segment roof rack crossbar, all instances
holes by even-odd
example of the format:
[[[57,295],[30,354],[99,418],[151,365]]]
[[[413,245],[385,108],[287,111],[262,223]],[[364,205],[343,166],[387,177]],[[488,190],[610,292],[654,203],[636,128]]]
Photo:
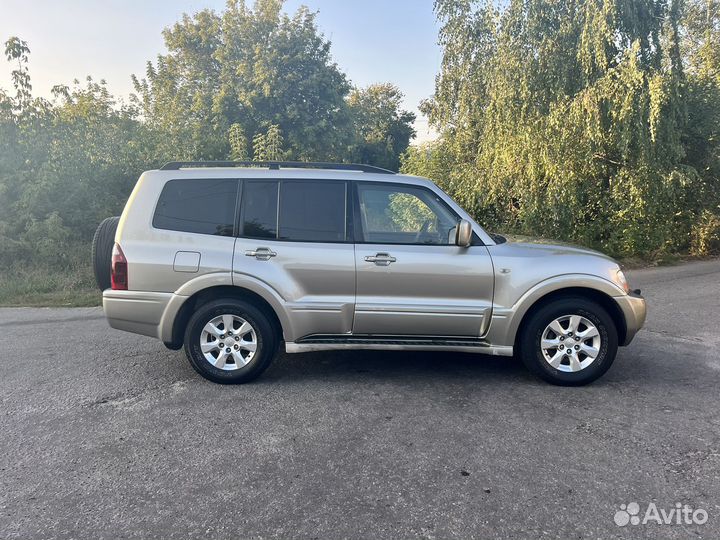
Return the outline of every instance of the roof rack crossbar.
[[[284,168],[321,169],[351,171],[386,174],[396,174],[395,172],[382,168],[364,164],[320,162],[271,161],[174,161],[166,163],[159,170],[179,170],[183,168],[196,167],[248,167],[267,168],[273,170],[277,170]]]

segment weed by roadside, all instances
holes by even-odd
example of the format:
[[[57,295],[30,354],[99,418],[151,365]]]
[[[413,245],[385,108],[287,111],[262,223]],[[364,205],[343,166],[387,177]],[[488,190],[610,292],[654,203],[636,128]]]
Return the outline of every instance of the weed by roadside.
[[[63,268],[35,267],[16,265],[0,269],[0,305],[5,307],[16,306],[30,307],[49,306],[57,307],[62,306],[73,307],[96,306],[101,304],[101,296],[97,288],[89,265],[79,265],[69,268]]]

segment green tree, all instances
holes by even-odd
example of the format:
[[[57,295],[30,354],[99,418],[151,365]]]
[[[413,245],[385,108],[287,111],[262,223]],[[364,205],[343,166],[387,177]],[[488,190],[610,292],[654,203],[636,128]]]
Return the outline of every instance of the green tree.
[[[140,172],[156,165],[154,144],[134,108],[119,105],[109,93],[103,81],[97,83],[88,77],[85,87],[76,82],[73,88],[58,86],[53,89],[54,102],[32,97],[28,62],[29,48],[17,37],[6,41],[6,55],[10,61],[18,61],[17,73],[22,74],[13,77],[14,95],[0,91],[0,220],[0,267],[22,260],[49,261],[51,254],[54,264],[70,263],[86,252],[97,223],[109,215],[118,214]]]
[[[686,64],[689,72],[710,78],[720,79],[720,0],[685,0],[684,7],[684,15],[682,19],[683,37],[682,45],[685,51]]]
[[[684,16],[681,22],[682,43],[688,76],[687,85],[687,99],[688,121],[684,136],[687,160],[705,179],[712,194],[707,199],[708,203],[692,231],[692,251],[703,255],[720,251],[720,203],[716,194],[720,184],[720,0],[686,0]]]
[[[410,141],[416,134],[412,124],[415,119],[415,114],[401,108],[403,95],[397,87],[391,84],[375,84],[363,89],[354,88],[349,97],[348,102],[353,124],[353,130],[356,140],[350,149],[350,159],[355,162],[372,164],[394,170],[398,170],[402,153],[408,148]]]
[[[511,231],[559,237],[624,255],[642,254],[653,257],[690,248],[693,227],[704,210],[713,205],[716,180],[688,160],[688,81],[681,49],[681,5],[679,0],[512,0],[499,11],[492,2],[483,3],[466,0],[436,0],[436,10],[442,22],[440,39],[445,51],[434,97],[422,106],[442,136],[433,147],[408,153],[403,168],[417,172],[430,171],[487,225]]]
[[[241,0],[230,0],[221,15],[207,9],[188,17],[163,32],[169,54],[159,56],[155,64],[148,63],[145,79],[134,79],[138,102],[149,125],[164,135],[165,143],[159,148],[164,158],[223,159],[231,153],[227,132],[236,123],[250,139],[276,125],[282,133],[289,155],[296,159],[338,159],[344,156],[351,137],[347,107],[345,101],[350,88],[345,76],[331,59],[330,44],[318,31],[313,13],[303,6],[291,17],[281,13],[283,2],[279,0],[258,0],[251,9]],[[256,153],[249,148],[244,151],[249,155]]]
[[[248,141],[244,131],[241,125],[237,123],[233,123],[228,131],[228,138],[230,146],[230,157],[234,160],[248,160]]]
[[[20,111],[28,108],[32,99],[32,86],[30,82],[30,78],[29,71],[27,66],[30,50],[26,42],[16,37],[11,37],[5,44],[5,54],[8,61],[17,61],[17,67],[11,73],[12,82],[16,92],[15,98],[12,102],[15,110]]]
[[[286,152],[283,151],[283,135],[278,125],[271,125],[268,129],[266,133],[258,133],[253,140],[254,160],[258,161],[278,161],[286,159]]]

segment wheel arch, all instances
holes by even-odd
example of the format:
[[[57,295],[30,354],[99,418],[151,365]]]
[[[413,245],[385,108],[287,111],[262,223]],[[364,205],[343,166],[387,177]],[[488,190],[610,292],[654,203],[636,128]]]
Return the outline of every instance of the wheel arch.
[[[514,336],[514,347],[518,347],[520,337],[528,321],[538,310],[552,302],[560,299],[567,298],[578,297],[593,301],[605,309],[615,325],[618,335],[618,343],[624,343],[627,333],[627,325],[622,311],[618,305],[609,294],[594,288],[579,286],[573,286],[557,289],[547,292],[535,300],[525,311],[518,322]]]
[[[198,291],[191,295],[182,303],[173,319],[171,331],[169,338],[163,339],[164,343],[168,348],[176,350],[182,347],[185,329],[194,311],[200,306],[211,301],[223,298],[229,298],[247,301],[259,309],[267,316],[277,333],[279,339],[282,339],[285,333],[285,328],[276,310],[267,299],[256,292],[244,287],[229,285],[216,285]]]

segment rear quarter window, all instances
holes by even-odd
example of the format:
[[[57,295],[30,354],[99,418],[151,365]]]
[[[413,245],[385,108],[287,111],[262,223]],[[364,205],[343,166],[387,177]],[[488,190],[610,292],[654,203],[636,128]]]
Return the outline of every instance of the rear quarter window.
[[[233,236],[235,210],[237,201],[238,181],[234,179],[179,179],[167,181],[161,192],[153,219],[154,228],[210,235]]]

